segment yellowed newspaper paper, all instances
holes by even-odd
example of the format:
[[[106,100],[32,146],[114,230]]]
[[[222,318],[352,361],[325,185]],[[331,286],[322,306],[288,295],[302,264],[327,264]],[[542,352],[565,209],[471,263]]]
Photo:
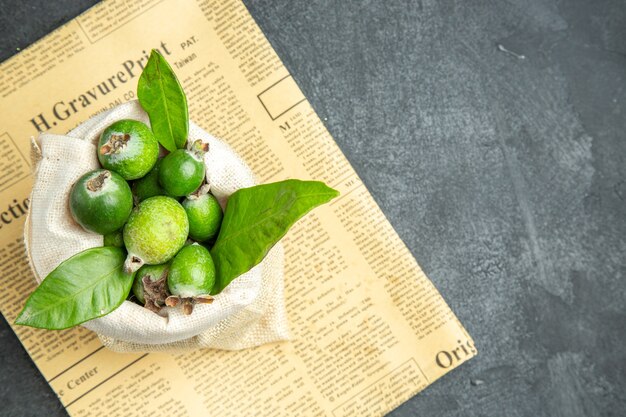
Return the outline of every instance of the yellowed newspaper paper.
[[[43,131],[63,133],[97,113],[136,97],[136,83],[152,47],[160,50],[176,71],[188,96],[191,119],[235,148],[245,159],[263,183],[290,178],[320,179],[341,191],[341,196],[299,222],[284,239],[286,254],[286,303],[293,340],[235,352],[203,350],[180,354],[117,354],[103,348],[96,335],[82,328],[56,332],[17,326],[13,329],[71,416],[142,416],[378,416],[386,414],[450,370],[477,354],[471,339],[392,228],[242,3],[236,0],[144,0],[132,2],[117,0],[101,3],[0,66],[0,102],[2,110],[0,170],[0,306],[11,324],[35,285],[22,246],[23,225],[31,187],[29,138]]]

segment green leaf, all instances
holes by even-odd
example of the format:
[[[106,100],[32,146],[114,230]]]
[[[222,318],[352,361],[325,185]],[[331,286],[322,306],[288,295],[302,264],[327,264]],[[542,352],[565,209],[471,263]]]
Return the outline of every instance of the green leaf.
[[[86,250],[75,255],[63,262],[47,276],[27,300],[24,308],[16,319],[16,324],[40,328],[60,330],[71,327],[92,319],[106,315],[115,309],[127,298],[133,282],[134,274],[123,273],[123,265],[126,255],[123,249],[115,247],[99,247]]]
[[[217,278],[212,293],[219,293],[236,277],[248,271],[262,260],[274,244],[278,242],[295,222],[312,209],[335,198],[340,193],[321,182],[315,181],[288,180],[280,182],[266,184],[238,190],[229,197],[219,235],[211,252],[217,271]]]
[[[156,138],[161,145],[171,152],[179,148],[184,148],[187,140],[188,132],[188,110],[186,96],[175,74],[163,56],[157,50],[153,50],[138,82],[137,92],[140,104],[149,116],[152,130]]]

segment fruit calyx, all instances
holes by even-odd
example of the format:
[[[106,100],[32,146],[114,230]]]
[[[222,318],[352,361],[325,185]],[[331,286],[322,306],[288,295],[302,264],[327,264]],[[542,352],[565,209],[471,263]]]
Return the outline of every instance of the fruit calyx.
[[[103,172],[87,181],[86,186],[86,187],[89,191],[96,192],[102,189],[103,186],[106,180],[111,177],[111,173],[108,171],[103,171]]]
[[[164,306],[165,302],[169,295],[167,288],[167,276],[170,271],[166,269],[161,275],[158,280],[153,281],[150,275],[147,275],[142,278],[142,282],[144,289],[145,307],[158,314]]]
[[[183,310],[183,314],[190,315],[193,311],[195,304],[212,304],[215,298],[210,295],[205,294],[203,295],[198,295],[190,297],[181,297],[176,295],[172,295],[168,296],[165,300],[165,305],[169,307],[175,307],[180,304],[182,304]]]
[[[204,142],[199,139],[192,141],[188,142],[187,150],[196,160],[202,161],[205,155],[209,150],[209,144]]]
[[[109,139],[106,143],[102,145],[99,151],[101,155],[110,155],[115,153],[119,153],[127,144],[130,139],[130,135],[127,133],[123,134],[112,134]]]

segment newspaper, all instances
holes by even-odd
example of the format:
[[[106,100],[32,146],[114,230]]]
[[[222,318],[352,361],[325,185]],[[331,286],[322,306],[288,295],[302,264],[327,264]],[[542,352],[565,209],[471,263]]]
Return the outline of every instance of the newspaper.
[[[22,245],[23,225],[32,183],[28,139],[42,131],[64,133],[91,116],[136,97],[136,82],[151,49],[156,47],[172,65],[187,92],[191,119],[235,148],[263,182],[294,178],[322,180],[341,192],[340,198],[306,216],[284,237],[286,275],[285,290],[292,340],[242,351],[201,350],[182,354],[117,354],[103,348],[95,334],[81,327],[57,332],[14,326],[18,337],[71,416],[293,416],[382,416],[476,354],[473,342],[390,225],[242,3],[237,0],[115,0],[99,4],[0,65],[0,105],[2,112],[0,171],[0,304],[2,313],[11,324],[35,286]]]

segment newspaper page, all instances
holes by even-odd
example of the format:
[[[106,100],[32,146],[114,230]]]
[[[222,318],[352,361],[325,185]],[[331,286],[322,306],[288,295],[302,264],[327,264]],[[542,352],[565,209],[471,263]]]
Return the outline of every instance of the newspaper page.
[[[0,170],[0,307],[11,324],[35,287],[22,244],[23,225],[32,183],[28,140],[40,131],[64,133],[91,116],[136,97],[137,80],[152,48],[158,49],[172,65],[187,93],[192,121],[228,143],[249,163],[261,183],[293,178],[322,180],[342,193],[339,198],[303,218],[284,239],[285,255],[285,293],[292,340],[241,351],[202,350],[176,354],[118,354],[103,348],[95,334],[80,327],[59,332],[14,326],[14,331],[71,416],[81,417],[178,416],[383,416],[446,373],[477,354],[473,342],[386,219],[240,0],[113,0],[99,4],[0,65],[0,103],[2,110]]]

